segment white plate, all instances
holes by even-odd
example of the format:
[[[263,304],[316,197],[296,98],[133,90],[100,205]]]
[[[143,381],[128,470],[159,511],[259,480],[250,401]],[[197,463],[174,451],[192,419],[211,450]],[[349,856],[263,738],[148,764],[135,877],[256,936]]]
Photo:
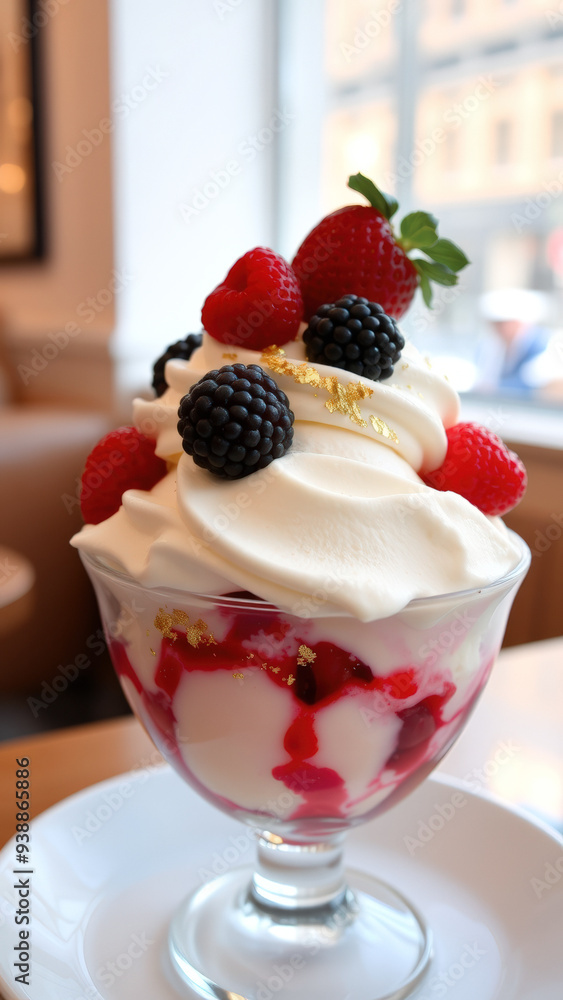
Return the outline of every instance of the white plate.
[[[14,841],[0,852],[0,985],[9,1000],[177,1000],[178,996],[167,962],[165,944],[168,920],[184,896],[213,873],[253,860],[253,845],[247,829],[202,801],[167,766],[115,778],[82,791],[44,813],[32,824],[32,865],[31,983],[29,987],[14,981],[15,908]],[[435,933],[435,954],[429,975],[416,994],[417,1000],[560,1000],[563,995],[563,841],[549,829],[449,779],[433,777],[383,817],[352,832],[348,838],[348,864],[381,875],[408,896],[427,917]],[[271,991],[272,1000],[290,1000],[290,989]],[[355,1000],[349,996],[326,1000]]]

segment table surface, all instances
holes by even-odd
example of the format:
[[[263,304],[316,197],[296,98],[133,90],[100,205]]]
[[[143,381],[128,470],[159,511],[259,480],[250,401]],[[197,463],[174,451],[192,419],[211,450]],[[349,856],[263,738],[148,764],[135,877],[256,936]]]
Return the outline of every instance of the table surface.
[[[527,806],[563,830],[563,642],[563,638],[503,650],[477,707],[465,730],[439,767],[442,772],[469,780],[474,788],[490,791],[509,803]],[[15,833],[15,789],[17,758],[30,758],[31,812],[34,817],[53,804],[89,785],[129,770],[154,766],[162,759],[139,723],[131,716],[23,738],[0,744],[0,846]]]

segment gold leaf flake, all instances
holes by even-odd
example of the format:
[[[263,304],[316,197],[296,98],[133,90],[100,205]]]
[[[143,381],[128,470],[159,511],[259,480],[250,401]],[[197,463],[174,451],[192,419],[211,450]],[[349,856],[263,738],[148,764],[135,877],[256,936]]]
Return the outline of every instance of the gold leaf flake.
[[[274,667],[267,663],[268,662],[265,662],[261,663],[261,669],[265,670],[269,670],[274,673],[279,673],[280,671],[280,667]]]
[[[202,641],[206,641],[208,645],[210,640],[215,643],[215,641],[212,636],[205,636],[207,629],[207,624],[202,619],[198,619],[194,624],[186,626],[186,637],[190,645],[196,648],[199,646]]]
[[[410,366],[406,363],[404,363],[401,365],[401,369],[403,370],[407,370],[409,367]]]
[[[268,346],[264,348],[262,353],[263,357],[272,356],[282,356],[286,354],[285,349],[274,344]]]
[[[176,641],[178,633],[172,630],[173,625],[184,627],[187,641],[196,649],[202,641],[208,644],[217,644],[212,632],[206,635],[208,626],[201,618],[191,625],[189,615],[181,609],[173,609],[172,614],[161,607],[154,620],[154,626],[167,638]]]
[[[425,355],[424,360],[426,364],[429,369],[432,369],[432,365],[430,360],[428,356],[426,356]]]
[[[361,400],[373,394],[373,391],[361,383],[349,383],[345,386],[335,378],[334,381],[334,398],[327,401],[325,405],[330,412],[339,412],[347,416],[354,422],[363,427],[367,427],[367,422],[362,416],[358,403]]]
[[[240,672],[236,672],[231,676],[236,679],[244,679],[244,674]]]
[[[230,360],[236,360],[237,356],[238,356],[237,353],[232,353],[226,352],[222,354],[222,358]]]
[[[316,659],[317,655],[311,648],[303,644],[299,646],[299,653],[297,661],[298,665],[303,665],[311,663]]]
[[[263,352],[261,360],[273,371],[278,374],[282,374],[294,378],[295,382],[299,384],[307,384],[317,387],[327,388],[328,387],[324,384],[330,380],[321,376],[317,370],[310,366],[305,362],[298,364],[289,360],[281,355],[277,349],[275,353],[272,353],[272,347]]]
[[[149,647],[150,651],[151,654],[156,657],[156,653],[154,649],[151,647]]]
[[[326,408],[331,412],[340,412],[361,426],[366,427],[368,423],[363,419],[358,403],[362,400],[373,395],[373,389],[360,382],[346,384],[339,381],[336,376],[321,376],[318,370],[309,365],[305,362],[298,364],[278,355],[274,356],[264,351],[260,360],[276,373],[292,377],[296,383],[309,385],[314,388],[323,389],[329,393],[330,397],[325,403]]]
[[[289,687],[290,686],[295,683],[295,678],[293,674],[290,674],[287,679],[287,683]]]
[[[392,441],[396,444],[399,444],[399,440],[396,433],[382,418],[371,415],[370,420],[375,431],[382,436]]]
[[[177,637],[176,633],[172,631],[171,627],[173,623],[173,619],[171,614],[160,608],[158,614],[155,616],[154,623],[155,628],[161,632],[163,636],[172,640],[175,641]]]

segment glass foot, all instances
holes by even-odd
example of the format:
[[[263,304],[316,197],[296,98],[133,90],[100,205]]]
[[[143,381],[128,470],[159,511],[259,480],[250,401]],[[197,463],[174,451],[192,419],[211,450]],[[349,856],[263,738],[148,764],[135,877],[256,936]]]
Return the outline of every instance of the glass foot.
[[[252,892],[253,869],[240,868],[207,884],[187,898],[170,926],[169,944],[173,965],[182,980],[203,997],[219,1000],[321,1000],[403,1000],[411,995],[421,980],[431,959],[431,934],[423,918],[407,900],[385,883],[357,871],[346,871],[346,888],[327,904],[291,911],[265,904]]]

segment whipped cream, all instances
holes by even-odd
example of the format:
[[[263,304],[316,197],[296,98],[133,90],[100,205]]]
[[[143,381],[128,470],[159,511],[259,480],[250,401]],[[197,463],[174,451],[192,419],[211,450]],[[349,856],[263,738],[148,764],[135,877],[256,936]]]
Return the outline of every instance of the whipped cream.
[[[341,370],[306,362],[302,340],[286,344],[282,352],[260,352],[229,347],[204,334],[202,345],[187,362],[173,359],[166,364],[167,392],[159,399],[134,402],[134,421],[138,429],[156,441],[156,453],[168,462],[169,472],[151,491],[125,491],[120,511],[99,525],[87,525],[71,540],[76,547],[95,556],[149,588],[167,587],[217,595],[246,590],[294,615],[319,617],[349,615],[364,621],[382,618],[403,609],[412,599],[480,587],[495,581],[516,565],[521,553],[500,519],[486,516],[457,493],[436,491],[423,483],[418,473],[440,467],[447,449],[446,430],[459,420],[459,398],[453,389],[410,344],[406,346],[390,380],[375,383]],[[236,362],[263,366],[287,395],[295,415],[295,437],[291,450],[266,468],[235,482],[220,479],[197,467],[183,451],[177,428],[179,401],[206,372]]]

